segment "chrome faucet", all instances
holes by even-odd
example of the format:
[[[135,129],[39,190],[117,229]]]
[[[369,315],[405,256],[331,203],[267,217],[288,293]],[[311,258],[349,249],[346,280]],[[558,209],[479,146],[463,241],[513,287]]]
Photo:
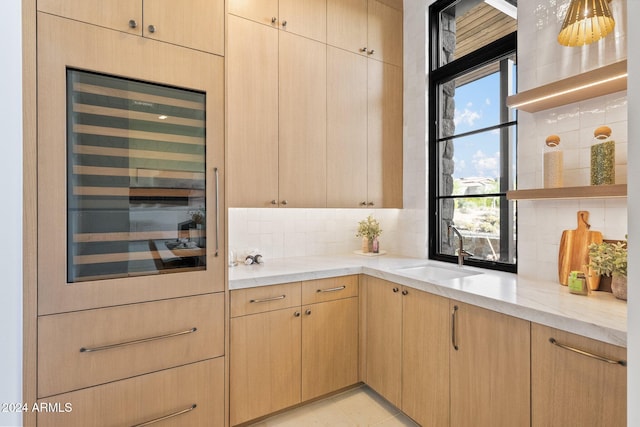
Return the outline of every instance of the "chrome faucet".
[[[448,226],[448,235],[447,233],[448,240],[448,244],[451,245],[451,230],[457,235],[459,239],[458,258],[458,264],[461,268],[464,264],[464,256],[473,256],[473,254],[463,249],[463,238],[461,234],[457,228],[450,223]]]

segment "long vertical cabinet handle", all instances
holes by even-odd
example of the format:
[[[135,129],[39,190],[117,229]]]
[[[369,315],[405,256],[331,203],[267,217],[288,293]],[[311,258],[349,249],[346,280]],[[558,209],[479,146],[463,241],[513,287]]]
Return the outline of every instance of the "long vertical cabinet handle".
[[[453,348],[457,351],[458,350],[458,346],[456,340],[456,314],[458,309],[457,305],[453,307],[453,308],[451,316],[451,340]]]
[[[214,167],[215,185],[215,212],[216,216],[215,233],[215,252],[214,256],[218,258],[219,252],[219,219],[220,215],[219,202],[219,171],[217,167]]]

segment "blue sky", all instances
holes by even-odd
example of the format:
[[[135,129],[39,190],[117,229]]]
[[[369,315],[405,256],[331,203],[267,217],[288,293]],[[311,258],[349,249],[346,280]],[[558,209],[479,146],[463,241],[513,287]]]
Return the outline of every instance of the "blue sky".
[[[459,134],[499,124],[499,73],[495,73],[457,88],[455,95],[455,114],[456,134]],[[496,178],[500,176],[499,163],[499,132],[496,130],[454,140],[454,159],[455,163],[454,178],[464,178],[477,177]]]

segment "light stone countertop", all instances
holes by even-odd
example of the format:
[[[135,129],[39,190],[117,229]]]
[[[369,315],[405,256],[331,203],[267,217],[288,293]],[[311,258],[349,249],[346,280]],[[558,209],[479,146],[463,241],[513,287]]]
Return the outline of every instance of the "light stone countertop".
[[[229,269],[229,286],[230,290],[356,274],[366,274],[420,290],[584,336],[623,347],[627,346],[627,303],[606,292],[594,292],[587,296],[570,294],[567,287],[554,282],[535,280],[514,274],[474,268],[466,266],[462,268],[469,273],[481,273],[460,278],[444,279],[426,279],[411,273],[398,270],[406,267],[427,265],[454,270],[461,268],[453,264],[388,254],[374,257],[350,254],[331,256],[296,257],[266,260],[265,264],[248,266],[241,264]]]

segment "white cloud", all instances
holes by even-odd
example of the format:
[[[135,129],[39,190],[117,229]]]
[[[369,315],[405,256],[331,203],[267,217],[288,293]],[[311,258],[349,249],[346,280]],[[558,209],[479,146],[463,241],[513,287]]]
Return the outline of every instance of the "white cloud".
[[[465,108],[462,112],[456,108],[454,116],[454,124],[457,126],[462,123],[469,126],[473,126],[476,120],[481,119],[481,113]]]
[[[493,156],[486,155],[482,150],[478,150],[473,156],[472,163],[475,169],[476,174],[481,177],[485,177],[496,178],[500,176],[499,171],[500,157],[500,153],[496,152]]]
[[[487,105],[491,105],[491,100],[488,98],[486,98],[485,103]]]

